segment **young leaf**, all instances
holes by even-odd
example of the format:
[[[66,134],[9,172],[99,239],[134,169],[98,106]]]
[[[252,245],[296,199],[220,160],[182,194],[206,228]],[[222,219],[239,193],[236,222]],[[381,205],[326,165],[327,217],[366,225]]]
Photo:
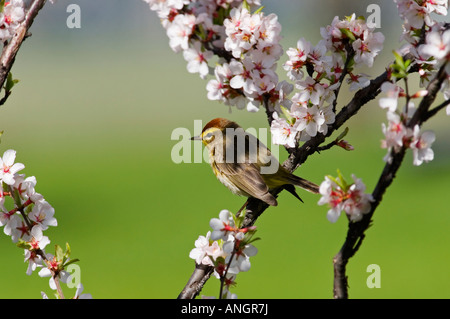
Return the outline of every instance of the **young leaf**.
[[[395,64],[401,67],[404,67],[404,63],[403,58],[399,53],[394,50],[393,53],[395,57]]]
[[[9,72],[7,78],[7,80],[5,86],[5,90],[6,92],[10,92],[14,86],[16,84],[20,81],[16,79],[13,79],[12,74],[13,73]]]
[[[79,261],[79,259],[73,259],[69,260],[66,264],[65,262],[64,267],[65,268],[69,265],[73,263],[75,263]]]
[[[258,14],[263,10],[264,6],[262,6],[256,10],[253,14]]]
[[[283,113],[286,118],[287,122],[291,124],[291,125],[295,123],[293,121],[294,119],[290,114],[288,109],[283,106],[280,105],[280,107]]]
[[[58,261],[59,261],[63,260],[64,256],[64,254],[63,250],[60,245],[55,245],[55,255]]]
[[[250,6],[246,0],[244,0],[243,4],[242,5],[243,9],[244,7],[250,14]]]
[[[339,181],[338,185],[342,190],[346,192],[347,191],[349,186],[348,185],[340,171],[341,170],[337,170],[338,174],[338,178],[337,178]]]
[[[336,139],[338,141],[344,138],[347,134],[349,130],[349,129],[347,126],[344,130]]]
[[[65,257],[69,258],[68,257],[70,256],[71,252],[71,250],[68,242],[66,242],[66,246]]]
[[[21,239],[20,238],[16,245],[20,248],[29,250],[31,247],[31,245],[27,242]]]
[[[353,42],[353,41],[357,40],[356,39],[353,33],[349,30],[345,28],[340,28],[341,33],[342,33]]]

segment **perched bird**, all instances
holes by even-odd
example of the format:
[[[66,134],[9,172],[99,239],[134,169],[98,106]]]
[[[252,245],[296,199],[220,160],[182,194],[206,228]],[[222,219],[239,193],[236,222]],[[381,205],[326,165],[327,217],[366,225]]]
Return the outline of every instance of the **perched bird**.
[[[223,118],[216,118],[207,123],[203,129],[201,135],[192,137],[191,140],[201,140],[209,151],[209,156],[210,164],[214,173],[221,183],[228,187],[233,193],[241,196],[257,198],[272,206],[277,206],[277,200],[270,192],[277,188],[282,187],[302,201],[296,192],[294,185],[302,188],[313,193],[319,193],[319,187],[315,184],[292,174],[282,167],[278,161],[271,153],[269,149],[254,136],[246,132],[236,123]]]

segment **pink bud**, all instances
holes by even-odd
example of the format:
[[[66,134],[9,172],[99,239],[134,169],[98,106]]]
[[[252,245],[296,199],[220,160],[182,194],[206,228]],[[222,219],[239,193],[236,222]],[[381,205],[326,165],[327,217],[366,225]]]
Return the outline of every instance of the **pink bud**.
[[[421,90],[417,91],[413,96],[412,94],[411,98],[418,98],[426,96],[428,93],[428,91],[426,90]]]
[[[345,140],[341,140],[339,141],[338,141],[337,145],[348,151],[350,151],[354,150],[354,147],[346,141]]]

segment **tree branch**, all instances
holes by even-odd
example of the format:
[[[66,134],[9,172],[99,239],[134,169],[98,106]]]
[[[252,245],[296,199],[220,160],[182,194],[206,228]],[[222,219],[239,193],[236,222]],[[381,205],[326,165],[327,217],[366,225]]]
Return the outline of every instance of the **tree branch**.
[[[389,79],[389,74],[387,71],[371,81],[370,84],[365,88],[359,90],[354,97],[337,115],[334,123],[330,125],[326,136],[320,133],[306,142],[299,148],[290,153],[290,155],[283,165],[288,171],[293,172],[311,155],[316,152],[318,148],[325,140],[329,136],[336,130],[340,128],[348,119],[356,114],[360,108],[374,98],[379,94],[382,83]],[[204,284],[209,278],[213,271],[213,267],[197,264],[194,271],[183,290],[177,298],[184,299],[195,298],[201,290]],[[254,198],[249,198],[246,210],[246,215],[242,227],[248,227],[253,225],[261,214],[269,207],[266,203]],[[282,187],[272,192],[275,197],[282,191]]]
[[[2,53],[0,57],[0,89],[4,86],[5,82],[15,60],[18,51],[24,40],[28,35],[28,31],[38,13],[42,8],[46,2],[46,0],[33,0],[30,6],[26,13],[24,21],[21,24],[17,29],[15,34],[8,44],[3,48]]]
[[[447,106],[450,105],[450,99],[448,99],[428,112],[425,117],[424,121],[428,120],[430,118],[435,115],[441,110]]]
[[[195,270],[189,279],[186,285],[182,291],[178,296],[178,299],[194,299],[200,292],[206,282],[214,271],[214,267],[202,264],[196,264]]]
[[[369,227],[372,221],[371,220],[375,210],[381,201],[384,194],[393,181],[398,170],[403,161],[407,149],[404,145],[398,152],[391,151],[391,161],[386,164],[383,170],[376,186],[372,194],[374,202],[372,202],[370,211],[365,215],[361,221],[353,223],[349,222],[346,240],[338,253],[333,260],[335,277],[334,282],[333,296],[337,299],[344,299],[348,298],[348,285],[346,273],[346,266],[349,260],[358,250],[365,236],[364,233]],[[435,100],[441,86],[446,77],[444,69],[445,65],[441,67],[436,76],[429,84],[427,88],[428,94],[422,100],[412,119],[407,123],[407,127],[412,128],[416,125],[421,125],[429,116],[428,111],[431,105]]]

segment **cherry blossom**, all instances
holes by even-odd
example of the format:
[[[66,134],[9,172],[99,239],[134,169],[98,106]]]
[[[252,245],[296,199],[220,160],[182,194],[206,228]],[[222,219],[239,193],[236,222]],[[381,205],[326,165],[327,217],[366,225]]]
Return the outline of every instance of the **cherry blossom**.
[[[424,162],[428,162],[434,160],[434,153],[431,146],[435,140],[435,136],[434,132],[430,131],[425,131],[420,134],[420,128],[417,124],[414,128],[414,133],[412,142],[410,143],[410,147],[413,151],[413,164],[417,166],[421,165]]]
[[[277,113],[273,114],[274,119],[271,124],[271,128],[270,128],[272,136],[272,140],[273,144],[284,145],[291,147],[295,147],[296,141],[295,139],[297,134],[297,130],[283,118],[280,118]]]
[[[0,12],[0,41],[4,42],[10,40],[14,35],[19,25],[25,18],[24,4],[22,0],[10,0],[9,2],[5,2],[3,12]]]
[[[73,298],[74,299],[92,299],[92,295],[90,294],[82,294],[84,287],[82,283],[79,283],[76,290],[75,295]]]
[[[295,82],[295,86],[299,91],[297,99],[299,101],[306,101],[310,100],[312,104],[319,105],[321,100],[321,96],[323,95],[325,91],[322,85],[312,78],[308,76],[305,80]]]
[[[438,32],[429,32],[426,37],[426,44],[419,46],[419,53],[429,57],[433,57],[438,60],[442,60],[445,59],[450,60],[450,29],[441,34]]]
[[[203,50],[200,42],[195,42],[193,47],[187,49],[183,51],[183,55],[186,61],[188,61],[187,68],[188,72],[193,73],[199,73],[201,78],[204,79],[209,73],[208,61],[213,55],[212,51]]]
[[[295,123],[292,127],[297,131],[301,131],[305,130],[308,135],[312,137],[316,135],[320,126],[325,123],[325,119],[323,113],[319,109],[317,105],[313,105],[308,107],[304,104],[299,104],[297,103],[292,106],[290,114],[296,119]]]
[[[410,133],[406,127],[398,114],[393,112],[387,112],[388,123],[387,127],[384,122],[382,125],[382,130],[385,138],[382,142],[382,148],[386,148],[389,149],[394,148],[395,151],[398,151],[403,145],[403,139]]]
[[[306,62],[311,48],[311,43],[307,41],[303,37],[297,41],[297,48],[289,48],[286,53],[290,59],[282,66],[288,73],[289,78],[294,81],[303,79],[304,74],[302,69]]]
[[[382,33],[378,32],[374,33],[369,31],[370,30],[365,30],[361,37],[355,40],[352,44],[354,50],[356,54],[354,58],[356,63],[365,63],[369,68],[373,66],[374,59],[379,53],[383,47],[384,37]]]
[[[57,226],[57,221],[54,217],[55,211],[53,207],[48,203],[44,201],[40,202],[37,202],[33,207],[31,211],[27,216],[38,225],[40,226],[42,230],[47,230],[49,226]]]
[[[350,84],[349,91],[354,91],[367,87],[370,83],[369,77],[368,75],[363,73],[359,74],[356,74],[350,73],[348,78],[346,82]]]
[[[398,100],[399,94],[404,90],[391,82],[384,82],[381,86],[381,91],[383,92],[388,96],[379,99],[379,103],[380,107],[388,109],[390,112],[394,112],[397,110]]]
[[[36,177],[33,176],[27,177],[23,174],[17,173],[25,167],[22,163],[14,163],[16,158],[16,151],[12,150],[6,150],[0,160],[0,183],[4,184],[0,189],[0,224],[3,228],[3,231],[19,247],[24,249],[25,261],[27,264],[26,274],[30,275],[39,268],[43,267],[44,271],[41,270],[41,275],[48,273],[51,275],[52,267],[57,267],[57,274],[63,279],[66,273],[64,269],[68,263],[76,262],[77,260],[69,261],[70,249],[66,243],[66,252],[62,252],[61,260],[57,260],[52,256],[44,251],[51,240],[43,233],[51,226],[57,226],[57,221],[54,216],[55,212],[54,208],[45,200],[42,194],[38,193],[35,189],[37,182]],[[57,283],[51,278],[50,285],[52,289],[56,289]],[[57,245],[55,245],[61,253],[62,249]]]
[[[43,233],[42,229],[38,224],[31,229],[31,234],[32,238],[29,242],[30,246],[31,246],[30,250],[43,250],[50,242],[49,238],[48,237],[43,235]]]
[[[209,248],[210,244],[210,238],[211,232],[209,231],[206,236],[199,236],[199,237],[195,242],[195,248],[190,251],[189,256],[190,258],[195,260],[197,264],[202,264],[206,265],[215,266],[214,265],[211,259],[208,255],[207,248]]]
[[[8,150],[4,152],[3,157],[0,158],[0,180],[2,180],[5,184],[12,185],[15,183],[14,176],[17,172],[25,168],[24,164],[20,163],[14,163],[16,156],[16,151],[12,150]]]
[[[195,25],[195,20],[196,20],[194,15],[177,15],[173,21],[167,29],[167,35],[169,38],[169,44],[173,51],[178,52],[189,49],[189,41],[191,34],[192,36],[193,29]]]
[[[257,248],[251,244],[245,244],[240,247],[240,243],[244,237],[242,233],[239,234],[243,236],[230,236],[225,244],[223,248],[224,252],[228,254],[227,258],[225,259],[225,263],[228,263],[233,256],[230,264],[230,268],[228,272],[232,274],[236,274],[240,272],[244,272],[248,271],[251,267],[250,258],[251,257],[257,254]],[[235,247],[238,246],[238,249]]]
[[[221,297],[236,297],[228,292],[230,286],[234,286],[236,275],[240,272],[244,272],[249,270],[251,266],[249,258],[257,254],[257,248],[250,243],[253,242],[252,237],[256,230],[255,226],[240,228],[244,217],[237,217],[227,210],[222,210],[219,215],[219,218],[211,218],[210,225],[213,230],[212,234],[209,230],[206,236],[200,236],[195,242],[195,248],[191,250],[189,257],[195,260],[197,264],[202,264],[214,267],[214,276],[221,280],[221,284],[223,289]]]
[[[211,237],[212,240],[222,239],[226,239],[229,233],[235,231],[235,224],[231,214],[232,213],[227,210],[222,210],[219,215],[219,218],[215,218],[211,219],[210,224],[210,226],[213,230]]]
[[[351,222],[356,222],[361,220],[364,214],[369,213],[373,199],[372,194],[365,194],[365,186],[359,178],[352,174],[353,183],[347,183],[339,172],[339,177],[335,178],[327,175],[319,188],[319,192],[322,196],[317,203],[320,205],[328,204],[330,208],[327,213],[327,219],[333,223],[337,221],[342,211],[344,211]]]

